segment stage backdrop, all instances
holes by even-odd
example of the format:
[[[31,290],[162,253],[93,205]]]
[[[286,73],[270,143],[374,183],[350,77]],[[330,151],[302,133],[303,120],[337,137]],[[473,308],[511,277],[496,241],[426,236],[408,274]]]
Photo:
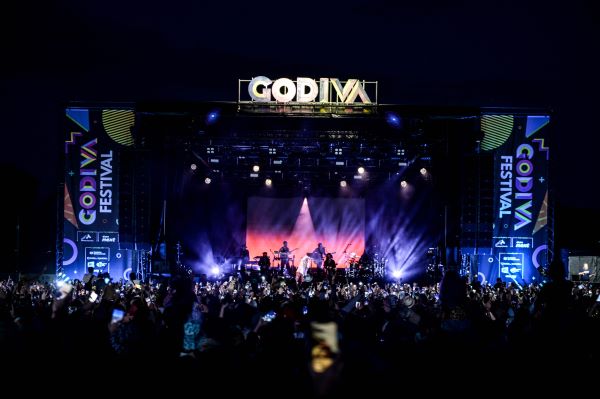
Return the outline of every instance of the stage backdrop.
[[[365,200],[358,198],[326,198],[322,197],[298,198],[249,197],[248,201],[246,241],[251,257],[258,256],[263,252],[268,252],[271,258],[274,252],[279,250],[284,240],[288,242],[288,246],[295,256],[295,265],[297,266],[299,259],[316,248],[319,242],[323,244],[327,252],[334,253],[334,258],[340,267],[345,267],[349,256],[353,254],[362,255],[365,247]]]
[[[494,152],[494,221],[492,247],[479,251],[479,279],[492,282],[498,277],[506,281],[514,281],[520,284],[542,276],[536,271],[539,266],[547,266],[548,258],[548,165],[550,154],[548,144],[548,130],[549,116],[544,115],[524,116],[502,115],[483,115],[481,126],[485,135],[482,144],[482,150]],[[463,248],[463,253],[472,253],[473,249]]]
[[[88,267],[93,267],[96,273],[109,272],[115,280],[123,277],[131,266],[131,254],[119,248],[119,149],[125,146],[133,146],[131,130],[135,119],[133,110],[109,109],[67,108],[65,113],[66,119],[64,193],[64,231],[62,263],[57,265],[57,271],[62,271],[71,279],[82,278]]]

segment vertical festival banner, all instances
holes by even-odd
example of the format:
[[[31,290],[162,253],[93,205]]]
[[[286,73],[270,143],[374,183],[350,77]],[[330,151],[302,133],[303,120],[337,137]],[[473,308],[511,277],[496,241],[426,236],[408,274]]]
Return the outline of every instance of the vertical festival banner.
[[[482,144],[483,151],[494,151],[494,219],[492,245],[489,254],[480,259],[479,269],[486,281],[494,282],[499,276],[503,281],[512,281],[519,284],[532,282],[533,278],[540,277],[536,269],[541,266],[546,266],[548,253],[548,165],[550,158],[548,143],[548,130],[549,116],[545,115],[515,116],[511,115],[483,115],[481,125],[485,135]]]
[[[97,273],[109,273],[114,279],[122,277],[127,265],[125,253],[119,246],[119,152],[121,147],[134,145],[131,131],[134,121],[134,114],[132,110],[123,110],[88,108],[67,108],[65,112],[66,120],[64,192],[63,259],[62,270],[70,279],[81,279],[89,266]]]

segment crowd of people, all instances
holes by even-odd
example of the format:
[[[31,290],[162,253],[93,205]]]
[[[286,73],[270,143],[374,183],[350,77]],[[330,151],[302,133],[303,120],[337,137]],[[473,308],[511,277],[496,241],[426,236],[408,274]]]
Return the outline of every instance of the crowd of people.
[[[567,358],[569,367],[585,367],[599,360],[599,351],[594,341],[600,331],[600,287],[568,282],[557,273],[545,283],[522,286],[499,281],[492,285],[467,281],[453,272],[447,272],[440,283],[424,286],[393,281],[332,281],[317,279],[309,282],[257,274],[234,275],[211,281],[198,282],[184,274],[160,281],[116,281],[89,273],[80,281],[45,284],[34,281],[0,281],[0,356],[16,364],[26,359],[26,364],[47,364],[51,369],[63,365],[105,373],[109,370],[140,371],[141,375],[150,376],[176,370],[178,378],[199,378],[205,382],[225,377],[236,383],[226,387],[229,393],[255,392],[263,382],[266,390],[289,389],[292,396],[320,396],[353,394],[368,389],[371,393],[384,392],[415,375],[431,375],[433,380],[446,376],[473,382],[477,378],[517,379],[524,367],[529,373],[541,370]],[[113,365],[106,370],[98,365]]]

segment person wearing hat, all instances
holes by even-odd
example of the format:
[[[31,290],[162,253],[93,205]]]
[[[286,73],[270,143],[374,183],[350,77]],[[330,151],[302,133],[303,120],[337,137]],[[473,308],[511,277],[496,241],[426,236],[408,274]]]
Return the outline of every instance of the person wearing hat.
[[[404,308],[401,311],[401,315],[403,319],[414,325],[418,325],[420,321],[421,317],[412,309],[415,304],[415,299],[410,295],[405,295],[401,302]]]

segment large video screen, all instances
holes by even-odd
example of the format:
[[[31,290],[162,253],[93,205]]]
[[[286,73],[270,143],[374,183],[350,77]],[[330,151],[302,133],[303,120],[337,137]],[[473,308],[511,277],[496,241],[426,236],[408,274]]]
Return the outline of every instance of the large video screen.
[[[288,246],[291,251],[290,261],[298,262],[300,258],[308,253],[312,253],[321,242],[327,252],[332,253],[335,261],[342,267],[346,266],[350,259],[363,254],[365,247],[365,200],[358,198],[324,198],[319,197],[301,198],[285,198],[251,197],[248,200],[246,242],[251,257],[259,256],[266,251],[271,258],[275,258],[284,241],[288,241]]]

